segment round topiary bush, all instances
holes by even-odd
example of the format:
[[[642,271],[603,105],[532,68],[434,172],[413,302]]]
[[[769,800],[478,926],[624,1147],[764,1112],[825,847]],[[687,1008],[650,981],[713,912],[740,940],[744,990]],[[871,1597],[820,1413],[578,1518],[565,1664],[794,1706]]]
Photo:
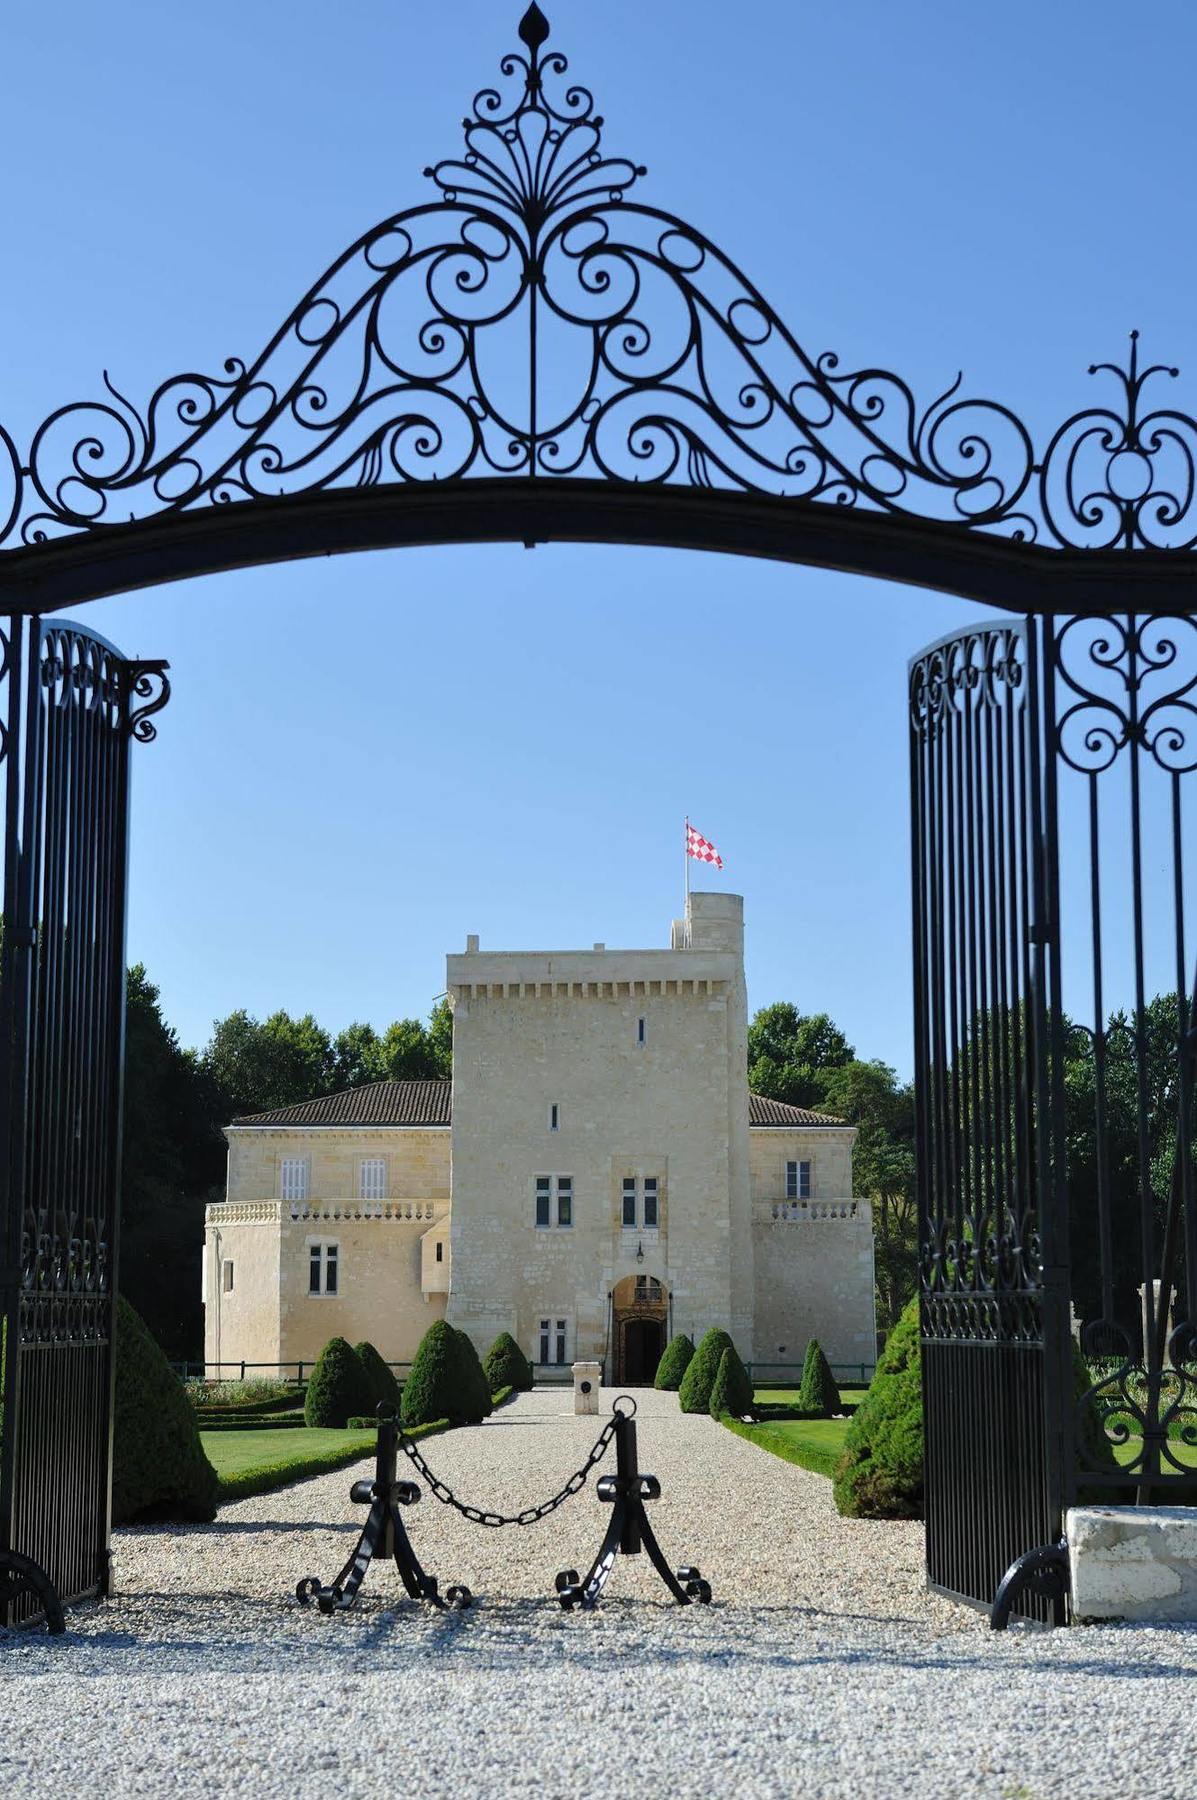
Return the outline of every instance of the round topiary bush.
[[[462,1392],[463,1371],[461,1354],[453,1329],[443,1320],[437,1320],[425,1333],[418,1347],[403,1388],[401,1404],[401,1419],[405,1426],[422,1425],[445,1419],[454,1424],[464,1423],[467,1415]]]
[[[195,1413],[164,1355],[137,1313],[122,1297],[117,1300],[115,1338],[115,1395],[113,1465],[113,1524],[145,1516],[207,1521],[216,1517],[219,1479],[202,1449]]]
[[[400,1401],[400,1390],[393,1373],[373,1344],[368,1341],[362,1341],[354,1347],[354,1353],[361,1365],[369,1391],[372,1397],[369,1411],[375,1414],[379,1405],[383,1405],[391,1413],[398,1412]]]
[[[657,1370],[654,1385],[657,1390],[677,1391],[695,1354],[695,1348],[692,1339],[682,1332],[673,1338],[663,1354]]]
[[[700,1413],[709,1411],[711,1393],[724,1350],[731,1346],[732,1340],[727,1332],[714,1327],[703,1336],[689,1364],[679,1387],[679,1400],[681,1411],[688,1413]]]
[[[865,1398],[855,1412],[845,1437],[845,1450],[834,1479],[834,1497],[839,1512],[845,1516],[873,1518],[920,1518],[923,1514],[923,1424],[919,1311],[917,1295],[907,1306],[890,1335]]]
[[[466,1331],[454,1327],[461,1376],[463,1403],[466,1422],[479,1423],[493,1411],[490,1386],[473,1342]]]
[[[740,1419],[751,1412],[754,1401],[753,1386],[743,1363],[733,1345],[729,1345],[722,1354],[710,1397],[709,1410],[713,1418],[720,1419],[727,1415]]]
[[[839,1391],[818,1339],[813,1337],[808,1344],[805,1356],[800,1390],[797,1404],[800,1411],[812,1415],[827,1418],[842,1411]]]
[[[507,1387],[520,1391],[530,1391],[533,1385],[533,1372],[530,1362],[510,1333],[504,1331],[494,1341],[483,1360],[483,1369],[492,1395]]]
[[[308,1383],[304,1409],[305,1422],[308,1426],[343,1429],[351,1416],[368,1414],[373,1408],[372,1390],[361,1362],[345,1338],[338,1336],[328,1341],[321,1352]]]

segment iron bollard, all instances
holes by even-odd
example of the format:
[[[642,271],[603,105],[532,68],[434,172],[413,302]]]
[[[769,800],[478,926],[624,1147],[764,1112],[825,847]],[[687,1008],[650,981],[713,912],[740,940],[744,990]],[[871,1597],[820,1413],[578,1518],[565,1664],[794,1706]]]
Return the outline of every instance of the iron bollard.
[[[583,1582],[575,1569],[559,1572],[555,1584],[561,1606],[568,1611],[578,1605],[587,1610],[596,1604],[610,1576],[617,1554],[636,1555],[643,1549],[678,1604],[711,1603],[711,1588],[696,1566],[682,1566],[674,1574],[658,1544],[644,1509],[645,1501],[659,1499],[661,1490],[657,1477],[639,1473],[634,1399],[621,1394],[614,1403],[615,1415],[616,1475],[601,1477],[597,1484],[597,1498],[613,1507],[611,1520],[596,1558]]]

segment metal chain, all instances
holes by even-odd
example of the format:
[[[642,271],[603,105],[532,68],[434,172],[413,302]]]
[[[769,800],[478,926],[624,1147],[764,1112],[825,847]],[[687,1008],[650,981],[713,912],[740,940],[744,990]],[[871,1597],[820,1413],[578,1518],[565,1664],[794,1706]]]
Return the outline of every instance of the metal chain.
[[[604,1456],[614,1434],[620,1414],[615,1413],[602,1429],[585,1462],[568,1480],[560,1491],[550,1500],[510,1516],[483,1510],[460,1501],[450,1488],[434,1474],[414,1443],[399,1426],[399,1442],[404,1452],[428,1484],[435,1497],[454,1508],[473,1523],[495,1528],[511,1525],[527,1526],[537,1522],[551,1513],[585,1485],[591,1470]]]

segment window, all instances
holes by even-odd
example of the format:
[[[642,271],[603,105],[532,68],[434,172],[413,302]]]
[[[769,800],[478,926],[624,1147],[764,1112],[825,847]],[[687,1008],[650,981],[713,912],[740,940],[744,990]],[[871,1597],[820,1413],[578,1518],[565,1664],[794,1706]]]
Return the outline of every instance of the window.
[[[439,1263],[444,1261],[444,1244],[443,1240],[437,1240],[435,1247],[435,1260]]]
[[[555,1341],[555,1360],[558,1365],[563,1365],[566,1360],[566,1320],[558,1318],[556,1322]]]
[[[564,1318],[542,1318],[539,1322],[539,1361],[542,1366],[554,1363],[559,1366],[564,1365],[567,1360],[568,1321]]]
[[[280,1162],[280,1195],[283,1201],[302,1202],[308,1198],[308,1163],[306,1158],[282,1158]]]
[[[222,1265],[222,1288],[224,1293],[231,1293],[234,1289],[234,1265],[232,1260],[225,1260]]]
[[[812,1190],[812,1165],[809,1160],[787,1161],[786,1166],[786,1198],[790,1200],[810,1199]]]
[[[638,1019],[637,1036],[637,1041],[640,1046],[646,1044],[646,1020],[643,1016]]]
[[[548,1228],[554,1223],[553,1198],[555,1191],[556,1203],[555,1224],[560,1228],[572,1228],[573,1176],[555,1176],[536,1176],[535,1181],[535,1221],[537,1228]]]
[[[660,1222],[659,1195],[659,1178],[654,1176],[625,1176],[622,1181],[622,1199],[621,1220],[623,1229],[632,1230],[638,1227],[645,1230],[658,1230]]]
[[[386,1196],[386,1159],[382,1157],[362,1159],[359,1166],[359,1198],[366,1200],[383,1200]]]
[[[550,1107],[550,1116],[549,1127],[550,1131],[555,1132],[559,1129],[559,1108],[558,1103],[553,1102]]]
[[[309,1296],[335,1296],[338,1292],[339,1260],[339,1247],[337,1243],[316,1242],[309,1244]]]

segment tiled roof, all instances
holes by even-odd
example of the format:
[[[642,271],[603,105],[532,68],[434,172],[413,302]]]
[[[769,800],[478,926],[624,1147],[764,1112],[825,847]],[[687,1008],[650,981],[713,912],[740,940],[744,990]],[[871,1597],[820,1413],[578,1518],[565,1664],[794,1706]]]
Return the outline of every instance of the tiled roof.
[[[358,1126],[446,1126],[450,1124],[452,1083],[448,1078],[381,1081],[233,1120],[235,1126],[349,1127]]]
[[[444,1078],[375,1083],[233,1120],[235,1126],[292,1127],[448,1126],[451,1122],[452,1082]],[[749,1122],[751,1127],[802,1128],[842,1125],[841,1119],[749,1093]]]
[[[749,1122],[751,1127],[770,1127],[781,1128],[834,1126],[846,1124],[843,1119],[791,1105],[750,1092],[750,1111]]]

